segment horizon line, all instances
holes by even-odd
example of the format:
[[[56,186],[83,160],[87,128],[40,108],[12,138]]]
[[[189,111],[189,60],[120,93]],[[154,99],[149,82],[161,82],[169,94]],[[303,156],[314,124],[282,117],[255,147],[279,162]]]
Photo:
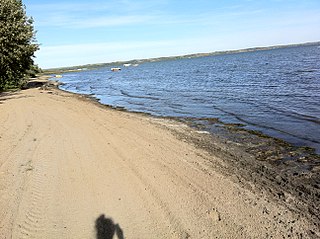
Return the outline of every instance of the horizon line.
[[[200,52],[181,55],[163,56],[148,58],[135,59],[127,60],[115,61],[99,63],[90,63],[82,65],[66,66],[50,68],[42,69],[43,71],[56,70],[66,70],[70,69],[96,66],[100,66],[112,64],[122,64],[132,62],[142,62],[140,63],[148,62],[154,60],[154,61],[169,60],[175,58],[180,58],[178,57],[185,58],[190,57],[194,58],[207,56],[214,55],[230,54],[237,53],[250,52],[275,49],[290,47],[294,47],[306,45],[315,45],[320,44],[320,40],[318,41],[306,42],[300,43],[280,44],[276,45],[262,46],[257,46],[246,48],[235,49],[229,50],[223,50],[208,52]]]

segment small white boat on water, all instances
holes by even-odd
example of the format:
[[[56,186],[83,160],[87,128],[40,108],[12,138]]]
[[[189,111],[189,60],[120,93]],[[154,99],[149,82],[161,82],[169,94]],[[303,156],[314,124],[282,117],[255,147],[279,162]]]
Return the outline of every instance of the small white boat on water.
[[[111,71],[115,72],[120,71],[121,71],[121,68],[111,68]]]
[[[129,63],[127,63],[122,65],[125,67],[128,67],[132,65]]]

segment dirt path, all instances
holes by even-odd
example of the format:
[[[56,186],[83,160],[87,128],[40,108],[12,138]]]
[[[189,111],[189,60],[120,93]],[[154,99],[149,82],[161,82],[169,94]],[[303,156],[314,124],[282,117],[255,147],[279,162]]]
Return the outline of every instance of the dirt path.
[[[242,188],[227,177],[214,171],[213,163],[222,159],[215,159],[185,142],[180,141],[169,131],[159,126],[153,118],[107,109],[79,97],[56,90],[46,91],[33,89],[13,94],[3,95],[0,100],[0,238],[111,238],[114,233],[116,238],[270,238],[282,238],[289,235],[293,238],[307,237],[308,221],[300,217],[256,194]],[[185,127],[177,123],[176,127]]]

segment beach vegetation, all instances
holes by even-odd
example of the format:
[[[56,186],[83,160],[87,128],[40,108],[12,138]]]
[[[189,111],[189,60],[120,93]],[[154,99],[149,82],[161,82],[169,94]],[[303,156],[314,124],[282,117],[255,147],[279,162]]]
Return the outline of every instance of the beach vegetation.
[[[33,60],[35,51],[38,50],[39,46],[36,42],[32,18],[27,16],[25,8],[21,0],[1,0],[0,5],[0,91],[9,90],[7,89],[17,88],[22,85],[23,81],[31,74],[35,74],[39,70],[37,66],[35,66]]]

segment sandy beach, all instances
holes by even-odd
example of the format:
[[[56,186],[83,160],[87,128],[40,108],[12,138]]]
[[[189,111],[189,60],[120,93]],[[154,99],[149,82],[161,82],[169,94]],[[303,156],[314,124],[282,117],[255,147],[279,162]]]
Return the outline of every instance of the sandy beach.
[[[199,138],[207,136],[205,132],[198,131],[176,121],[120,111],[103,106],[83,96],[64,92],[53,88],[48,90],[36,88],[10,93],[2,93],[0,100],[0,238],[149,238],[312,238],[320,237],[318,225],[297,210],[292,210],[262,191],[251,182],[241,180],[230,172],[222,156],[211,154],[206,150],[182,138],[181,134],[194,136]]]

